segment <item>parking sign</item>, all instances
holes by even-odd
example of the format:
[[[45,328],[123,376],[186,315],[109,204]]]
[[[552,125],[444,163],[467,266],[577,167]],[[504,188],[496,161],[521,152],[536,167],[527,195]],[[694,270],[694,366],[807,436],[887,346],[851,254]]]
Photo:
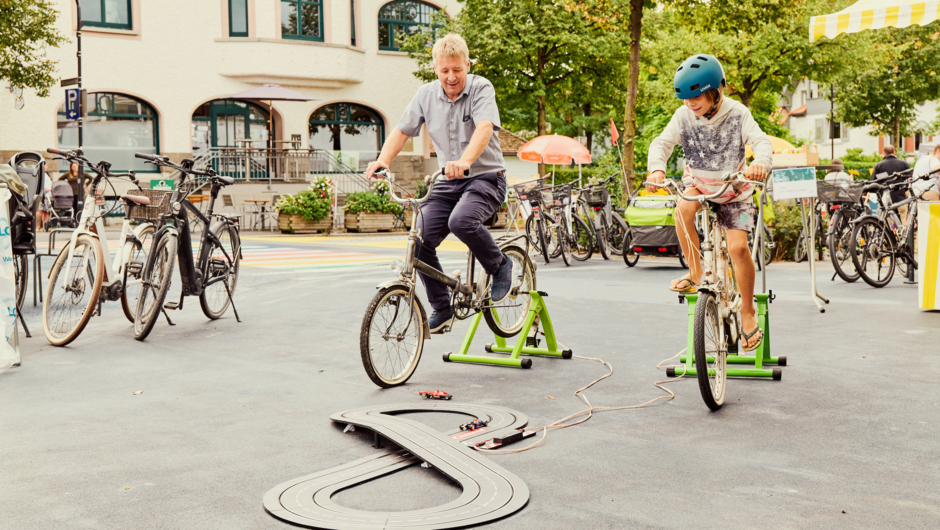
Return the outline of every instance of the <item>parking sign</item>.
[[[78,120],[80,113],[80,93],[79,89],[66,89],[65,93],[66,113],[66,120]]]

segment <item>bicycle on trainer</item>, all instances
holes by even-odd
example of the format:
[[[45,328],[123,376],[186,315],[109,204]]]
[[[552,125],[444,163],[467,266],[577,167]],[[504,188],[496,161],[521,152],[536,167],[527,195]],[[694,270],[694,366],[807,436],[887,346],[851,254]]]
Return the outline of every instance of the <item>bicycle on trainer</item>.
[[[154,237],[154,243],[143,270],[143,288],[138,301],[137,314],[134,323],[136,340],[145,340],[162,311],[169,324],[173,325],[164,309],[182,309],[185,296],[198,296],[203,313],[211,320],[219,319],[231,305],[237,321],[241,322],[232,298],[236,285],[241,255],[239,228],[237,216],[221,213],[212,213],[220,188],[234,183],[234,178],[217,175],[211,167],[203,171],[195,171],[193,159],[183,159],[180,164],[173,163],[165,156],[138,153],[134,156],[157,166],[168,167],[180,171],[179,180],[169,199],[170,212],[159,216],[162,223]],[[187,199],[188,179],[195,175],[207,177],[210,184],[210,202],[205,216]],[[179,301],[164,304],[172,279],[174,264],[178,259],[183,289]],[[206,228],[199,239],[198,259],[194,259],[188,214],[194,215]]]
[[[702,284],[698,288],[698,297],[694,313],[693,330],[694,360],[699,387],[704,401],[711,410],[717,410],[723,405],[727,384],[727,358],[729,345],[737,343],[742,333],[739,314],[742,303],[733,264],[728,250],[724,228],[712,223],[709,201],[722,195],[733,183],[740,182],[763,188],[763,182],[747,180],[743,172],[729,173],[722,176],[723,187],[717,192],[709,195],[686,196],[674,182],[668,179],[663,184],[646,182],[654,186],[673,188],[672,192],[683,200],[698,201],[704,207],[697,213],[698,225],[701,230],[700,257],[703,270]],[[774,369],[774,379],[779,379],[779,369]],[[762,225],[762,215],[757,221]]]
[[[852,258],[854,266],[863,280],[871,286],[880,288],[889,284],[897,267],[905,277],[917,269],[916,253],[914,245],[916,218],[916,207],[910,207],[906,223],[902,224],[897,212],[900,207],[915,203],[930,189],[925,189],[900,201],[890,204],[886,204],[883,191],[910,187],[912,181],[907,180],[891,184],[871,183],[863,187],[863,192],[876,192],[879,207],[876,215],[868,215],[855,220],[851,240],[855,243],[852,249]],[[940,172],[936,170],[914,180],[925,180]]]
[[[42,308],[43,328],[47,341],[56,346],[67,345],[79,336],[95,311],[99,314],[102,298],[107,301],[120,301],[125,315],[132,323],[135,319],[137,303],[142,286],[141,272],[155,229],[153,224],[144,222],[135,227],[130,226],[132,208],[150,205],[149,197],[133,195],[121,195],[126,211],[119,239],[117,256],[112,260],[103,220],[107,213],[95,203],[100,183],[112,178],[127,178],[140,188],[133,171],[118,174],[110,172],[111,163],[104,161],[94,164],[85,157],[80,149],[70,151],[49,148],[48,152],[57,156],[53,159],[81,163],[94,174],[77,227],[72,233],[68,243],[59,253],[51,269]]]
[[[491,279],[478,265],[472,253],[468,252],[466,276],[462,277],[460,269],[449,276],[416,258],[419,248],[423,243],[417,220],[421,214],[419,206],[431,196],[435,184],[443,172],[439,171],[430,177],[427,194],[422,198],[399,198],[391,188],[388,195],[397,203],[412,209],[415,221],[409,233],[404,259],[393,260],[392,267],[398,274],[398,278],[380,284],[363,317],[360,334],[360,353],[366,373],[377,386],[387,388],[403,384],[413,375],[421,356],[424,340],[431,337],[427,314],[415,293],[418,271],[448,286],[451,291],[451,306],[455,315],[444,332],[451,331],[455,320],[463,320],[481,311],[489,328],[500,337],[511,337],[520,333],[527,317],[531,301],[530,292],[536,290],[535,267],[528,257],[528,245],[524,248],[516,241],[528,239],[522,235],[497,240],[498,246],[513,262],[513,282],[509,295],[497,305],[490,299]],[[375,173],[375,177],[385,179],[396,187],[402,188],[388,178],[388,171],[382,170]]]
[[[610,259],[611,255],[622,256],[624,239],[628,226],[621,214],[626,211],[621,208],[613,208],[610,198],[609,184],[621,174],[617,172],[604,180],[578,189],[579,194],[577,211],[579,216],[590,220],[593,212],[593,221],[591,225],[593,235],[603,259]]]

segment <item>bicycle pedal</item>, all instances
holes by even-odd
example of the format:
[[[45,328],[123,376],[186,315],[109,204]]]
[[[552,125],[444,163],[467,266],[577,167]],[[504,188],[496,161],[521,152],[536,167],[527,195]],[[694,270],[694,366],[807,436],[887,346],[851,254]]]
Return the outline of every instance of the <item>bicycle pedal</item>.
[[[164,304],[164,309],[173,310],[177,309],[179,306],[179,302],[168,302]]]
[[[541,340],[536,337],[526,337],[526,346],[529,347],[538,348]]]
[[[140,277],[139,276],[142,271],[143,267],[143,263],[138,261],[131,261],[126,264],[126,269],[128,273],[136,277]]]

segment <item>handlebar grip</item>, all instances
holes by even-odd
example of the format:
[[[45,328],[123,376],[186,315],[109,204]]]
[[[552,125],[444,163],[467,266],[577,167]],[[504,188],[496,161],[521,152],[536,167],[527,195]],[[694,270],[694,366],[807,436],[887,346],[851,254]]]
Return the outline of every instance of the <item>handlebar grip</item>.
[[[65,151],[58,149],[53,148],[49,148],[48,147],[47,152],[56,155],[64,155]]]
[[[136,153],[134,154],[135,158],[147,160],[152,161],[156,160],[157,156],[148,154],[142,153]]]

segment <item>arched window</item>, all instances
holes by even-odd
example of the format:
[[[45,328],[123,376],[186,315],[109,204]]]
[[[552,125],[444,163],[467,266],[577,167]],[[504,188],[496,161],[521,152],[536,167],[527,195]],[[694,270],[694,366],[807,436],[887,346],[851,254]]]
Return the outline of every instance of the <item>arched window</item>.
[[[436,7],[422,2],[411,0],[396,0],[383,6],[379,11],[378,18],[379,50],[399,51],[399,40],[402,35],[415,33],[424,30],[430,31],[434,29],[432,25],[432,16],[440,10]]]
[[[83,149],[87,157],[93,161],[106,160],[111,162],[113,170],[120,171],[134,170],[144,172],[158,172],[155,166],[144,164],[142,160],[134,158],[136,152],[159,154],[158,118],[152,107],[144,101],[123,94],[99,92],[87,94],[88,111],[84,119],[83,134]],[[58,113],[57,135],[59,148],[73,149],[78,147],[78,122],[74,120],[66,120],[64,102]]]
[[[311,148],[327,150],[331,152],[349,166],[363,171],[368,164],[377,158],[384,140],[384,122],[376,112],[366,107],[350,103],[336,103],[323,106],[314,111],[309,120],[309,144]]]
[[[191,129],[193,153],[197,153],[207,148],[245,148],[248,142],[253,149],[262,149],[268,147],[269,129],[269,112],[262,107],[251,102],[228,99],[221,99],[207,102],[193,112]]]

